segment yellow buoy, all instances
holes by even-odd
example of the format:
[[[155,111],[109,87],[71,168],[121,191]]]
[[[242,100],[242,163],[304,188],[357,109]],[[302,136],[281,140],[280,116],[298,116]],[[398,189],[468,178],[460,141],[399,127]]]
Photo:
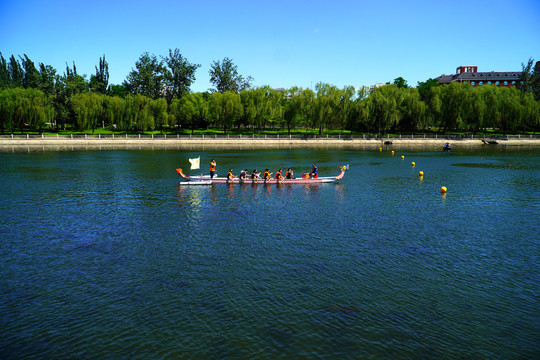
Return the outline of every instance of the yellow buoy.
[[[415,162],[411,162],[411,166],[415,167],[413,166],[415,166]]]
[[[447,192],[447,188],[444,186],[442,186],[440,190],[443,194]]]
[[[402,155],[401,158],[402,159],[406,158]]]
[[[394,154],[394,151],[392,149],[391,153],[393,157]]]
[[[379,151],[382,151],[382,147],[381,148],[380,146]]]
[[[419,176],[422,177],[423,177],[424,174],[423,171],[419,171]]]

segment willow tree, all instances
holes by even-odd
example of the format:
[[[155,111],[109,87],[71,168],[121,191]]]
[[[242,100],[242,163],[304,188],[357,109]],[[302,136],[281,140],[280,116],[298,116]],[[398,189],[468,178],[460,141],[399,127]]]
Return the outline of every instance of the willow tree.
[[[368,99],[370,111],[370,116],[371,120],[369,124],[371,128],[375,128],[379,134],[383,133],[392,126],[394,126],[398,123],[400,114],[399,105],[403,91],[393,84],[389,84],[373,89]]]
[[[104,105],[104,97],[105,96],[91,92],[88,93],[82,93],[73,95],[70,101],[72,109],[76,116],[76,124],[80,131],[81,130],[91,129],[93,135],[95,130],[95,129],[103,120],[105,112]]]
[[[432,89],[434,93],[440,100],[439,119],[443,134],[448,130],[458,129],[461,125],[465,116],[464,112],[466,99],[466,88],[468,85],[453,82],[445,86],[440,86]]]
[[[22,134],[26,125],[41,132],[46,124],[51,122],[54,117],[54,110],[50,99],[41,91],[37,89],[31,89],[16,88],[14,89],[5,89],[0,92],[0,127],[2,134],[5,130],[9,130],[12,134],[17,128]]]
[[[285,96],[283,110],[283,118],[287,127],[289,136],[291,133],[291,128],[295,127],[301,117],[302,103],[301,93],[303,88],[293,87],[286,91]]]
[[[191,130],[192,135],[196,127],[201,127],[208,117],[209,105],[202,93],[188,93],[180,99],[174,99],[169,106],[171,116],[175,119],[175,123],[178,128],[185,127]]]

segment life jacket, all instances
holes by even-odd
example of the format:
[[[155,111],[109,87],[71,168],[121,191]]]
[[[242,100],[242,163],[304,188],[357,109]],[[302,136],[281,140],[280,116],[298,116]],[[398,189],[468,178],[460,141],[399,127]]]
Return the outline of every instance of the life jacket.
[[[263,175],[264,180],[265,179],[269,179],[270,177],[270,173],[267,171],[265,171]]]
[[[246,175],[247,174],[243,171],[242,171],[239,176],[239,179],[243,179],[241,180],[245,179]]]
[[[210,171],[215,171],[216,167],[216,162],[214,161],[213,160],[210,164]]]
[[[232,180],[233,178],[233,171],[232,173],[231,171],[227,173],[227,178],[228,180]]]
[[[275,179],[281,179],[282,177],[282,172],[277,172],[275,176]]]
[[[293,175],[293,172],[291,171],[287,171],[286,176],[287,179],[292,179]]]

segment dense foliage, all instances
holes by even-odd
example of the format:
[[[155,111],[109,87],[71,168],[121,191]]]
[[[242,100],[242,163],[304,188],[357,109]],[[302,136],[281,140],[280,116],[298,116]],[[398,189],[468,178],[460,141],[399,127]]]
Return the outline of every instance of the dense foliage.
[[[289,133],[296,129],[316,129],[319,134],[331,130],[384,134],[390,132],[423,132],[435,127],[442,132],[457,131],[483,132],[487,129],[495,129],[503,133],[514,133],[538,130],[540,123],[540,65],[530,60],[523,68],[523,86],[510,88],[485,85],[475,88],[470,85],[455,83],[439,86],[437,80],[429,79],[412,89],[401,76],[392,83],[371,89],[348,86],[340,88],[324,83],[317,83],[314,90],[295,87],[278,91],[267,86],[251,88],[252,78],[239,75],[237,67],[229,58],[213,63],[209,73],[216,88],[210,92],[192,93],[190,87],[195,80],[195,72],[200,65],[189,63],[176,48],[160,59],[147,53],[143,54],[122,85],[109,85],[108,63],[103,55],[89,81],[78,73],[75,64],[59,76],[51,66],[40,63],[37,67],[26,55],[17,59],[12,55],[7,61],[0,53],[0,131],[12,133],[33,130],[41,131],[48,126],[57,130],[68,126],[81,130],[109,129],[115,131],[142,132],[154,130],[180,132],[212,128],[227,132],[234,128],[257,133],[269,129],[286,129]]]

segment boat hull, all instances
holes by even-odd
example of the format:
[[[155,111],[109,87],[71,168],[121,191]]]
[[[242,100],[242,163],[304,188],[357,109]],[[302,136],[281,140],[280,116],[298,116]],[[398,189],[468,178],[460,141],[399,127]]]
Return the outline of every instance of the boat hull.
[[[269,180],[261,179],[248,179],[242,180],[238,178],[235,178],[231,180],[223,177],[216,177],[212,178],[208,175],[203,175],[196,177],[192,177],[185,175],[181,169],[176,169],[177,173],[186,180],[180,183],[182,185],[201,185],[224,184],[265,184],[269,185],[276,184],[276,185],[283,184],[309,184],[330,183],[338,181],[342,179],[346,170],[348,169],[348,166],[340,167],[341,171],[337,176],[333,177],[304,178],[286,179],[267,179]]]

